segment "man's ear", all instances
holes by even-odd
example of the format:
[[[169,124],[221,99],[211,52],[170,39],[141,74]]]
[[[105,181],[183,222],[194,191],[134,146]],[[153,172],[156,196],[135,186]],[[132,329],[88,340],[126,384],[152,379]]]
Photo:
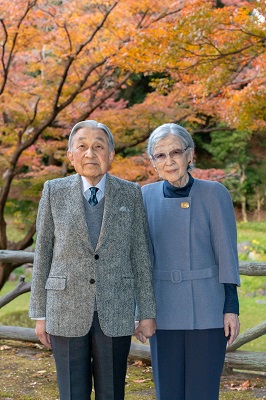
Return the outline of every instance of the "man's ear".
[[[70,161],[72,166],[74,165],[74,161],[72,152],[68,150],[67,152],[67,156]]]
[[[109,160],[110,166],[113,160],[115,155],[115,151],[114,150],[110,152],[109,155]]]

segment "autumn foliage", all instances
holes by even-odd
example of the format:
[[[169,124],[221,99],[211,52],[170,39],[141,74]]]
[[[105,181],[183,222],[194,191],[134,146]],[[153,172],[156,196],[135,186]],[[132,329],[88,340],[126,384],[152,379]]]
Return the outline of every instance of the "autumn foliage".
[[[20,182],[27,182],[27,192],[21,191],[20,196],[33,197],[37,204],[43,180],[56,176],[63,176],[71,172],[65,156],[67,138],[71,128],[76,122],[86,119],[96,119],[107,124],[115,135],[117,157],[110,171],[117,175],[143,184],[158,179],[145,154],[145,143],[151,131],[160,124],[171,121],[185,126],[194,136],[197,146],[199,164],[201,154],[223,161],[221,154],[213,149],[214,133],[224,132],[222,147],[228,137],[234,134],[237,140],[231,141],[233,148],[228,149],[228,169],[196,169],[193,175],[206,179],[222,179],[233,170],[246,182],[249,157],[249,145],[254,136],[264,135],[266,119],[265,97],[266,61],[265,43],[266,37],[265,23],[266,9],[265,2],[252,1],[218,2],[203,0],[172,1],[168,0],[92,0],[13,0],[8,2],[0,0],[0,171],[2,175],[0,195],[0,249],[25,249],[31,244],[35,229],[34,217],[28,225],[23,238],[13,242],[7,236],[6,209],[7,202],[18,192],[16,186]],[[132,105],[124,93],[144,79],[149,80],[149,89],[143,98],[136,99]],[[17,265],[0,267],[0,287]],[[233,157],[237,144],[241,143],[242,162]],[[241,188],[242,204],[247,201]],[[33,194],[33,186],[39,190]]]

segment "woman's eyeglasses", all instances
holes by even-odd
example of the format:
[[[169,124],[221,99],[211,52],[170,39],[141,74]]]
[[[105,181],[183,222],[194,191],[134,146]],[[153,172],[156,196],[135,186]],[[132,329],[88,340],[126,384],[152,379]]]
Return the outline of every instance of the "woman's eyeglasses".
[[[189,147],[188,145],[185,149],[174,149],[168,153],[158,153],[153,155],[152,158],[155,162],[165,162],[167,158],[168,154],[171,159],[176,160],[180,159],[181,157]]]

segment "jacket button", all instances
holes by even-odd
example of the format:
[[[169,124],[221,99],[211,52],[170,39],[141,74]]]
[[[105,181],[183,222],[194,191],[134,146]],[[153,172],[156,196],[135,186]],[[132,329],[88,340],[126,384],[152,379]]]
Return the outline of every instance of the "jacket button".
[[[95,283],[95,279],[91,278],[93,279],[90,279],[90,283],[93,284]]]
[[[99,259],[99,255],[97,254],[93,257],[97,260]]]

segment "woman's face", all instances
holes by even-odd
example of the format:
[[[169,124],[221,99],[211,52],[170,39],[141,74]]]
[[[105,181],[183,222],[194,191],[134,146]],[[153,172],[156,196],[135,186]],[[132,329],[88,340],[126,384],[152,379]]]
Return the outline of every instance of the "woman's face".
[[[189,176],[187,170],[189,163],[192,162],[194,153],[193,149],[189,148],[186,149],[186,147],[182,140],[173,134],[169,134],[169,135],[157,142],[154,148],[153,152],[153,156],[151,162],[161,178],[168,181],[175,186],[181,187],[185,186],[189,179]]]

